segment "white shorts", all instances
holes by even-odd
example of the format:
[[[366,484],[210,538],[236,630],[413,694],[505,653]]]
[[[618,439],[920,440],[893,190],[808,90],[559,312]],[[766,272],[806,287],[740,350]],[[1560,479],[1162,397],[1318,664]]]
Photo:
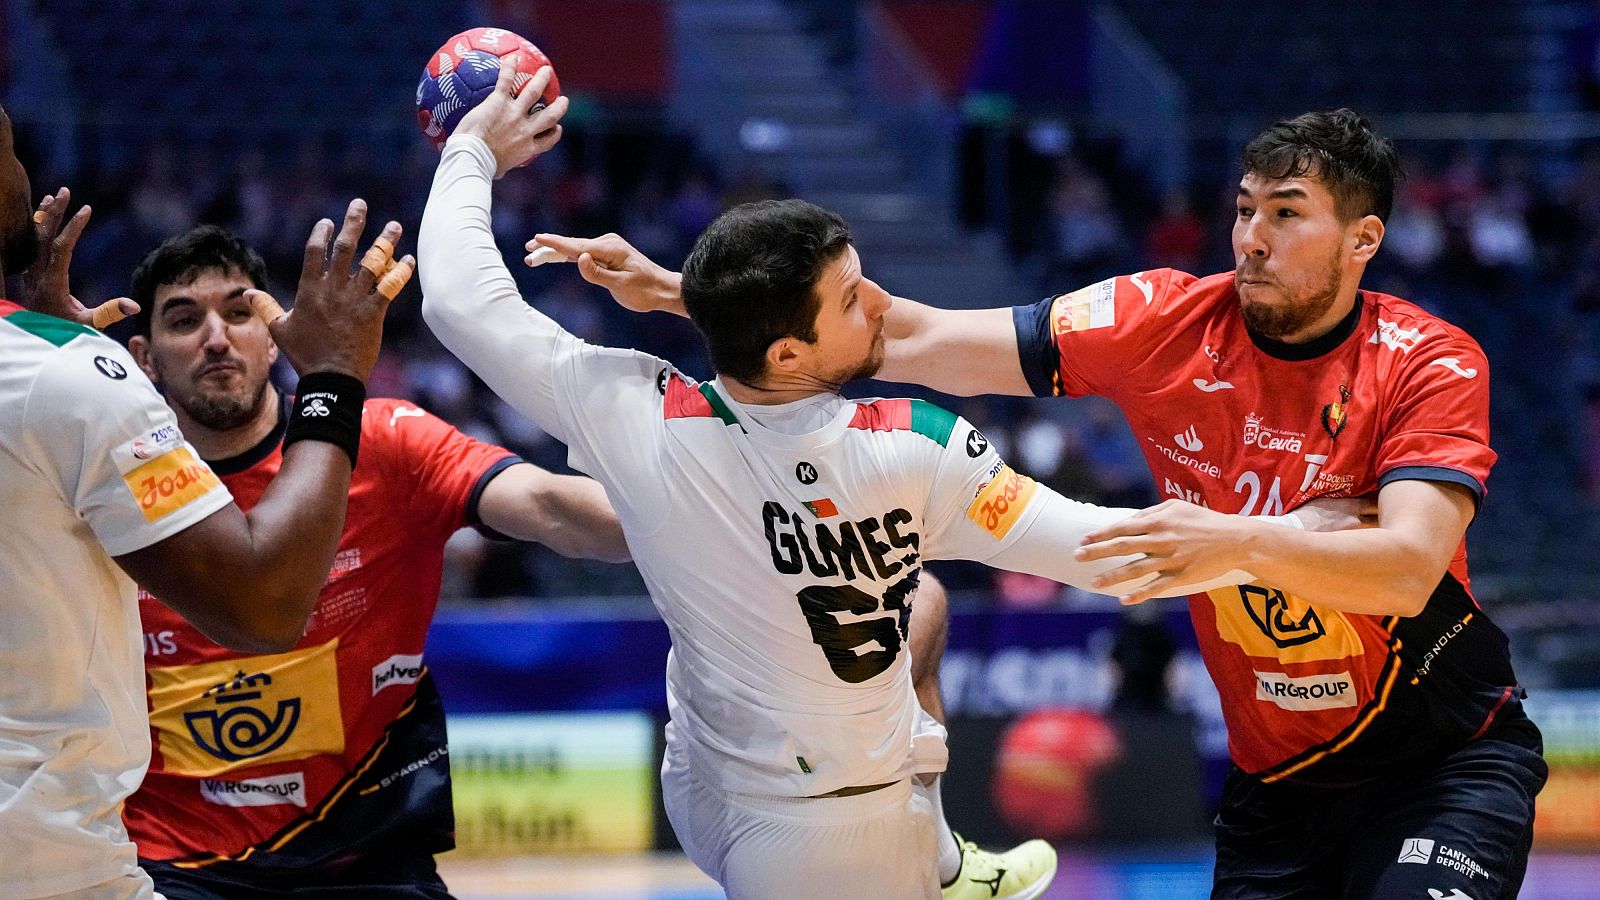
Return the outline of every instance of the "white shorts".
[[[92,887],[75,890],[67,893],[42,898],[38,900],[164,900],[163,894],[155,892],[153,880],[142,869],[135,872]]]
[[[668,818],[688,857],[722,886],[731,900],[936,900],[940,897],[934,812],[930,802],[913,791],[910,778],[878,791],[842,798],[797,798],[763,797],[725,792],[696,777],[683,753],[669,746],[662,768],[663,801]]]

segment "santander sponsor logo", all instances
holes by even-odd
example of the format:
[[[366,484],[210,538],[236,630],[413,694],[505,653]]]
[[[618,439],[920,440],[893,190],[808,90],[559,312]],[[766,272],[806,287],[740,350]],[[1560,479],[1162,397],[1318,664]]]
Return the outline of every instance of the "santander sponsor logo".
[[[1251,412],[1244,421],[1243,438],[1245,445],[1264,449],[1299,454],[1303,449],[1304,433],[1272,428],[1264,425],[1261,416]]]
[[[1162,445],[1153,438],[1146,438],[1164,456],[1172,461],[1213,478],[1220,477],[1220,469],[1215,463],[1195,457],[1183,451]]]

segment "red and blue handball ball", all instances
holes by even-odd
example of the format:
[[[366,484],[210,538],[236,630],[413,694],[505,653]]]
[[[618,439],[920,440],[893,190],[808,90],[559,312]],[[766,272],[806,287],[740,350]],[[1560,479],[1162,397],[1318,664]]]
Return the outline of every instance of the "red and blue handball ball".
[[[435,52],[425,68],[417,88],[416,101],[418,122],[425,137],[438,148],[442,147],[465,114],[489,96],[495,86],[502,64],[515,66],[515,92],[519,94],[540,68],[551,64],[547,56],[528,40],[506,29],[481,27],[465,31],[450,38]],[[542,109],[560,96],[560,84],[552,72],[552,77],[534,109]]]

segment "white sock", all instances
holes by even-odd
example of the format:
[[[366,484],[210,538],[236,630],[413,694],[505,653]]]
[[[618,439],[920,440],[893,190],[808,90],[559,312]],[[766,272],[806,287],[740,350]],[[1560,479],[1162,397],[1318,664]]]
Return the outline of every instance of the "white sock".
[[[914,789],[923,795],[930,803],[934,811],[937,835],[939,879],[942,885],[948,884],[954,880],[960,871],[962,859],[962,851],[945,817],[942,802],[942,776],[935,776],[930,784],[924,785],[920,778],[913,780]]]

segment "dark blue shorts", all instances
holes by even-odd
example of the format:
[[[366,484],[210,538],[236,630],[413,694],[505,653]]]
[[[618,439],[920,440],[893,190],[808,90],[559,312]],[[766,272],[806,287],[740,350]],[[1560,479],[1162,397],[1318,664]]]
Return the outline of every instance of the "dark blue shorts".
[[[1229,775],[1217,819],[1214,900],[1323,900],[1512,900],[1522,884],[1532,839],[1535,797],[1549,775],[1537,730],[1523,718],[1463,746],[1433,765],[1407,770],[1358,787],[1334,789],[1263,783],[1236,769]]]
[[[197,869],[183,869],[164,863],[141,860],[141,866],[153,877],[157,891],[170,900],[271,900],[277,898],[307,900],[451,900],[451,895],[438,875],[433,857],[425,853],[397,853],[395,857],[369,867],[356,866],[334,873],[255,868],[235,863],[221,863]]]

